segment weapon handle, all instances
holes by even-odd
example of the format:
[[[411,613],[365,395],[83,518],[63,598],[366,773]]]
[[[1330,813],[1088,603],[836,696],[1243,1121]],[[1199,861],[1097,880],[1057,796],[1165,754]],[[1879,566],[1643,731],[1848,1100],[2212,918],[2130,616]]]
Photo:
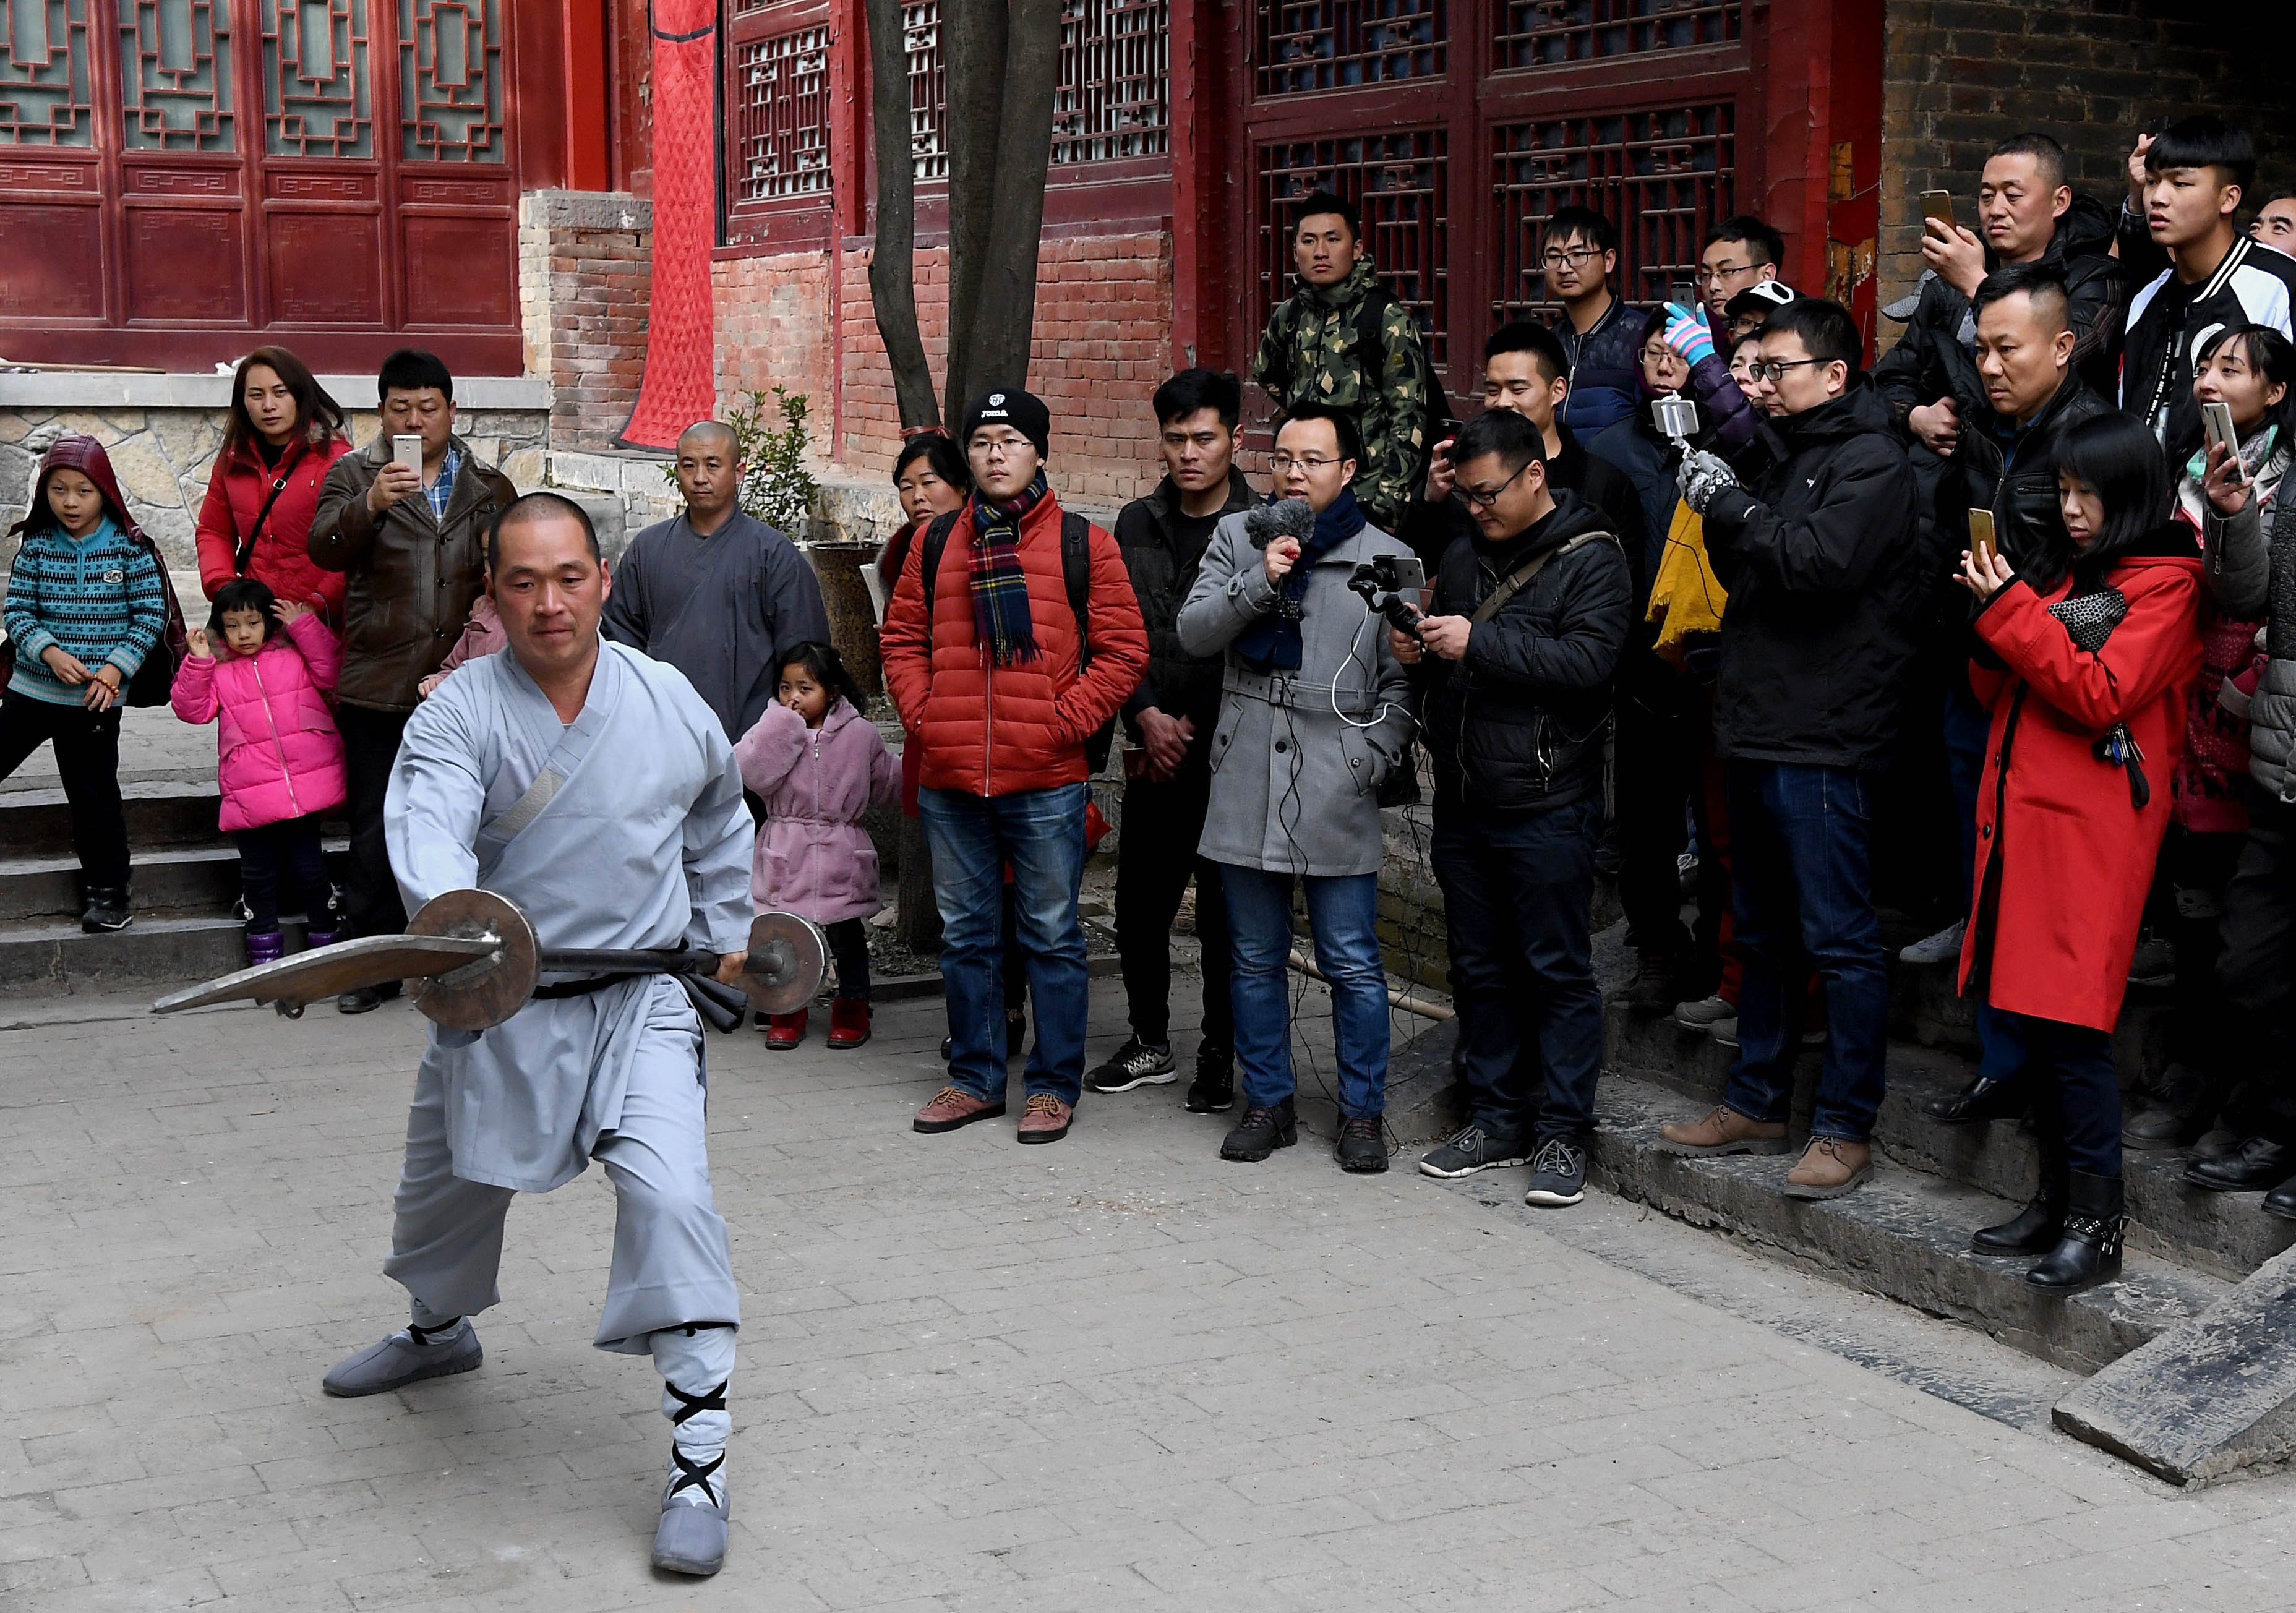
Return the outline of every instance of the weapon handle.
[[[712,976],[720,965],[720,955],[710,951],[696,949],[593,949],[545,948],[539,953],[539,968],[548,972],[585,974],[639,973]]]

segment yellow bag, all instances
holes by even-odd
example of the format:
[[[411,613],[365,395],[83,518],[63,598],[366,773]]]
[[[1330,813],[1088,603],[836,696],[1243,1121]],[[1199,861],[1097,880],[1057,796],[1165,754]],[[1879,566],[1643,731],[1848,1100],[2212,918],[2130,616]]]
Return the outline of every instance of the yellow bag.
[[[1652,592],[1645,619],[1660,625],[1655,651],[1678,669],[1683,667],[1690,635],[1718,635],[1728,596],[1715,577],[1703,543],[1702,518],[1685,503],[1677,502]]]

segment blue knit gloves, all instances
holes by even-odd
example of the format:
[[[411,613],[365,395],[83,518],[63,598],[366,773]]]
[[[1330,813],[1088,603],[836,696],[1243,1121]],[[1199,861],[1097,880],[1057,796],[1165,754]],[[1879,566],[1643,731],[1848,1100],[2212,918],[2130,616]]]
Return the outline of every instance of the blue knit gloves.
[[[1662,334],[1663,341],[1693,367],[1716,353],[1716,348],[1702,306],[1694,311],[1678,304],[1668,303],[1665,309],[1669,317]]]

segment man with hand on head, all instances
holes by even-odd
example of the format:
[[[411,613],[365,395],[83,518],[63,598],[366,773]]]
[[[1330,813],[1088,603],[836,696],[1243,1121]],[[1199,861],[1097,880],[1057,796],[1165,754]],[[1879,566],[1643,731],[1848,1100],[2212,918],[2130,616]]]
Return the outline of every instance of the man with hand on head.
[[[1472,1111],[1467,1126],[1421,1160],[1422,1173],[1448,1179],[1532,1160],[1527,1203],[1563,1208],[1581,1200],[1603,1040],[1602,999],[1593,974],[1590,932],[1595,850],[1603,818],[1603,748],[1613,675],[1628,638],[1634,602],[1629,568],[1603,513],[1569,492],[1549,489],[1540,431],[1522,415],[1490,409],[1464,426],[1453,448],[1458,491],[1478,528],[1446,553],[1418,638],[1392,631],[1390,651],[1412,671],[1436,777],[1432,867],[1444,893],[1453,987]]]
[[[1201,947],[1203,1026],[1186,1105],[1190,1112],[1224,1112],[1233,1105],[1233,1036],[1226,913],[1218,867],[1197,854],[1209,804],[1212,737],[1221,703],[1220,658],[1191,656],[1178,642],[1177,618],[1218,522],[1257,502],[1234,457],[1241,446],[1242,387],[1234,376],[1193,367],[1163,382],[1152,397],[1166,476],[1153,492],[1124,506],[1114,528],[1150,641],[1148,673],[1121,710],[1137,749],[1128,753],[1122,833],[1118,839],[1115,920],[1132,1034],[1116,1053],[1086,1077],[1095,1092],[1119,1093],[1177,1078],[1169,1042],[1170,929],[1192,875],[1195,884],[1194,929]]]
[[[1247,1110],[1222,1143],[1222,1158],[1255,1163],[1297,1141],[1288,983],[1292,888],[1302,880],[1316,964],[1331,986],[1339,1074],[1337,1161],[1348,1172],[1383,1172],[1388,1165],[1382,1122],[1390,1035],[1385,978],[1376,929],[1376,876],[1384,858],[1377,790],[1406,757],[1413,725],[1404,671],[1389,649],[1384,626],[1347,586],[1357,568],[1383,556],[1409,558],[1410,549],[1365,520],[1350,490],[1364,451],[1350,417],[1337,409],[1308,403],[1279,422],[1272,459],[1277,503],[1219,522],[1177,623],[1181,646],[1189,655],[1225,657],[1224,693],[1211,751],[1212,782],[1201,854],[1219,865],[1230,921],[1235,1048]]]
[[[638,532],[620,556],[603,623],[605,636],[677,667],[718,717],[730,741],[745,734],[775,699],[783,652],[802,643],[831,643],[832,635],[819,581],[808,561],[783,533],[739,509],[738,497],[745,468],[733,429],[711,420],[690,426],[678,439],[676,474],[685,512]]]
[[[345,750],[350,843],[344,880],[343,938],[398,932],[406,922],[385,841],[384,802],[392,764],[426,678],[439,670],[457,641],[484,584],[486,532],[496,515],[518,496],[509,479],[480,463],[456,434],[452,376],[438,356],[418,349],[400,349],[385,359],[378,379],[381,430],[365,450],[344,454],[328,470],[307,538],[307,553],[316,566],[346,575],[342,651],[335,716]],[[342,993],[337,1007],[343,1013],[367,1012],[399,992],[394,984]],[[392,441],[402,435],[420,438],[420,470],[396,462]]]
[[[1808,1146],[1785,1179],[1787,1196],[1823,1200],[1850,1191],[1871,1172],[1871,1133],[1883,1092],[1889,984],[1872,895],[1871,777],[1887,762],[1900,726],[1900,691],[1926,577],[1915,534],[1915,477],[1878,397],[1859,372],[1860,336],[1849,312],[1830,300],[1802,298],[1773,313],[1765,327],[1759,364],[1772,391],[1772,415],[1742,460],[1764,468],[1750,487],[1718,456],[1693,449],[1680,469],[1685,500],[1702,516],[1709,556],[1729,596],[1720,632],[1714,736],[1727,772],[1736,943],[1744,962],[1736,1057],[1722,1103],[1700,1121],[1662,1126],[1662,1144],[1678,1154],[1784,1154],[1808,974],[1813,965],[1823,983],[1829,1034]]]
[[[433,1027],[416,1079],[386,1273],[410,1294],[411,1324],[335,1365],[324,1382],[329,1395],[362,1397],[480,1367],[484,1355],[469,1317],[496,1304],[504,1219],[517,1192],[549,1192],[600,1162],[616,1193],[616,1228],[596,1348],[653,1357],[674,1440],[652,1560],[672,1572],[708,1576],[722,1566],[728,1534],[726,1400],[741,1311],[725,1223],[715,1210],[707,1161],[702,1031],[686,987],[676,976],[545,976],[530,1001],[500,1026],[477,1033]],[[504,651],[467,662],[412,715],[389,780],[390,856],[408,906],[475,886],[502,893],[525,911],[549,948],[704,948],[719,954],[718,981],[737,981],[747,954],[752,832],[730,741],[679,671],[600,637],[597,623],[611,585],[583,510],[555,493],[532,493],[505,509],[488,538],[488,585],[508,642]]]

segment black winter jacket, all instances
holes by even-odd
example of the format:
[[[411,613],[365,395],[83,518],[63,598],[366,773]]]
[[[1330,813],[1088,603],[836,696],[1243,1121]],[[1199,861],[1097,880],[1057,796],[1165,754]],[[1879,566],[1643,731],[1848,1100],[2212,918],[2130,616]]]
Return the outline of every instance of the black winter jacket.
[[[1861,377],[1843,397],[1764,425],[1740,463],[1763,466],[1750,487],[1725,488],[1710,502],[1702,523],[1710,559],[1729,594],[1720,634],[1714,728],[1722,757],[1866,770],[1886,764],[1899,729],[1902,689],[1925,585],[1916,530],[1915,476],[1880,397]]]
[[[1639,350],[1648,311],[1629,306],[1614,293],[1611,307],[1583,337],[1574,328],[1566,312],[1553,326],[1570,362],[1570,387],[1559,424],[1583,446],[1589,445],[1596,435],[1632,412],[1641,394]]]
[[[2013,566],[2022,571],[2066,544],[2056,476],[2049,464],[2054,446],[2075,423],[2109,410],[2110,405],[2087,387],[2078,373],[2069,373],[2059,390],[2025,429],[2006,439],[1996,430],[1999,417],[1987,408],[1974,415],[1964,412],[1957,445],[1938,496],[1939,527],[1945,553],[1935,558],[1939,566],[1957,568],[1957,555],[1967,544],[1967,514],[1973,510],[1991,511],[2000,547]]]
[[[1504,544],[1462,536],[1446,554],[1436,579],[1431,614],[1469,616],[1514,569],[1583,536],[1591,539],[1551,560],[1488,620],[1473,626],[1465,657],[1456,664],[1426,655],[1411,671],[1422,696],[1423,733],[1434,765],[1437,809],[1522,815],[1574,802],[1601,790],[1611,684],[1628,635],[1632,606],[1629,570],[1604,512],[1566,491],[1546,518]]]
[[[1176,619],[1193,585],[1210,536],[1184,549],[1174,525],[1182,507],[1181,492],[1168,476],[1148,495],[1125,504],[1118,516],[1113,532],[1134,588],[1148,637],[1150,659],[1146,676],[1120,708],[1128,731],[1136,736],[1138,714],[1151,706],[1175,718],[1193,717],[1199,740],[1207,747],[1221,706],[1223,657],[1190,657],[1180,644]],[[1257,502],[1241,471],[1231,469],[1222,516],[1250,508]]]
[[[2166,252],[2152,242],[2144,220],[2123,210],[2120,240],[2123,276],[2138,287],[2130,298],[2118,399],[2120,407],[2152,424],[2173,454],[2187,454],[2202,439],[2199,405],[2192,392],[2194,360],[2202,338],[2215,329],[2251,323],[2265,324],[2288,335],[2292,328],[2292,302],[2296,302],[2296,260],[2242,234],[2209,275],[2190,287],[2177,281]]]
[[[1557,431],[1562,449],[1546,463],[1547,482],[1557,499],[1567,490],[1603,513],[1629,561],[1638,592],[1646,594],[1649,578],[1643,571],[1644,549],[1656,547],[1647,538],[1641,493],[1625,469],[1584,448],[1568,430]],[[1418,553],[1431,576],[1437,573],[1456,542],[1475,537],[1479,529],[1456,497],[1432,504],[1414,497],[1399,536]]]
[[[1971,316],[1970,300],[1943,278],[1933,274],[1923,277],[1915,310],[1898,344],[1876,363],[1871,380],[1888,404],[1892,422],[1904,430],[1910,410],[1952,397],[1966,428],[1989,408],[1972,350],[1962,340],[1963,328]],[[2069,323],[2077,338],[2071,366],[2100,395],[2112,397],[2117,385],[2127,283],[2120,264],[2112,255],[2116,218],[2102,203],[2078,194],[2041,258],[2067,280]],[[1988,249],[1986,261],[1988,271],[2000,266]]]

